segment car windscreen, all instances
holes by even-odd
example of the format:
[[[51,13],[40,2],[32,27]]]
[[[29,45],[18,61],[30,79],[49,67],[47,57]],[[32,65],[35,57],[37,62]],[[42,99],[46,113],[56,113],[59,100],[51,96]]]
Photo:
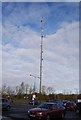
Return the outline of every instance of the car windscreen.
[[[53,106],[53,104],[48,104],[44,103],[46,104],[42,104],[37,107],[40,108],[51,109]]]

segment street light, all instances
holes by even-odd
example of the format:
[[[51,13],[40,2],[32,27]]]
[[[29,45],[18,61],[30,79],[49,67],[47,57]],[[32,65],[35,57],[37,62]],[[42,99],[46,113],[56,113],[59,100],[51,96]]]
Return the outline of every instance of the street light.
[[[31,74],[29,75],[32,76],[32,77],[40,79],[40,77],[35,76]]]
[[[29,75],[32,76],[32,77],[40,79],[40,77],[35,76],[31,74]],[[35,86],[35,81],[34,83],[34,88]],[[39,89],[40,91],[40,88]]]

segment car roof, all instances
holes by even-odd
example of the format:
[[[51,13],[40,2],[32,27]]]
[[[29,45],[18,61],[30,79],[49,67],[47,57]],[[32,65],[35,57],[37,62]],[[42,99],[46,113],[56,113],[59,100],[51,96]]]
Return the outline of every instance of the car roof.
[[[50,104],[55,104],[57,103],[49,102],[45,102],[43,103]]]

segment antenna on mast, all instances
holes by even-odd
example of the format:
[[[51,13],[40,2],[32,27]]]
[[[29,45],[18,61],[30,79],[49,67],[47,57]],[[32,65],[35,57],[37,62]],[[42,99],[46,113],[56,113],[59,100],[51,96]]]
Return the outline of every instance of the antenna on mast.
[[[44,32],[43,34],[44,28],[44,18],[42,16],[41,21],[41,46],[40,44],[41,48],[40,59],[40,88],[39,93],[41,93],[41,86],[42,88],[41,84],[42,86],[42,69],[43,65],[42,67],[43,59],[43,44]]]

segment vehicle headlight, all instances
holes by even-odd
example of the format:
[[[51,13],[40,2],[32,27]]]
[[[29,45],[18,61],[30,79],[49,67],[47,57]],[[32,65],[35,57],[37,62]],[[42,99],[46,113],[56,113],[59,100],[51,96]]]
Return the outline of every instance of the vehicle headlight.
[[[29,113],[30,113],[29,109],[28,112]]]
[[[36,113],[39,115],[40,115],[44,114],[41,112]]]
[[[42,115],[42,112],[38,113],[41,115]]]

